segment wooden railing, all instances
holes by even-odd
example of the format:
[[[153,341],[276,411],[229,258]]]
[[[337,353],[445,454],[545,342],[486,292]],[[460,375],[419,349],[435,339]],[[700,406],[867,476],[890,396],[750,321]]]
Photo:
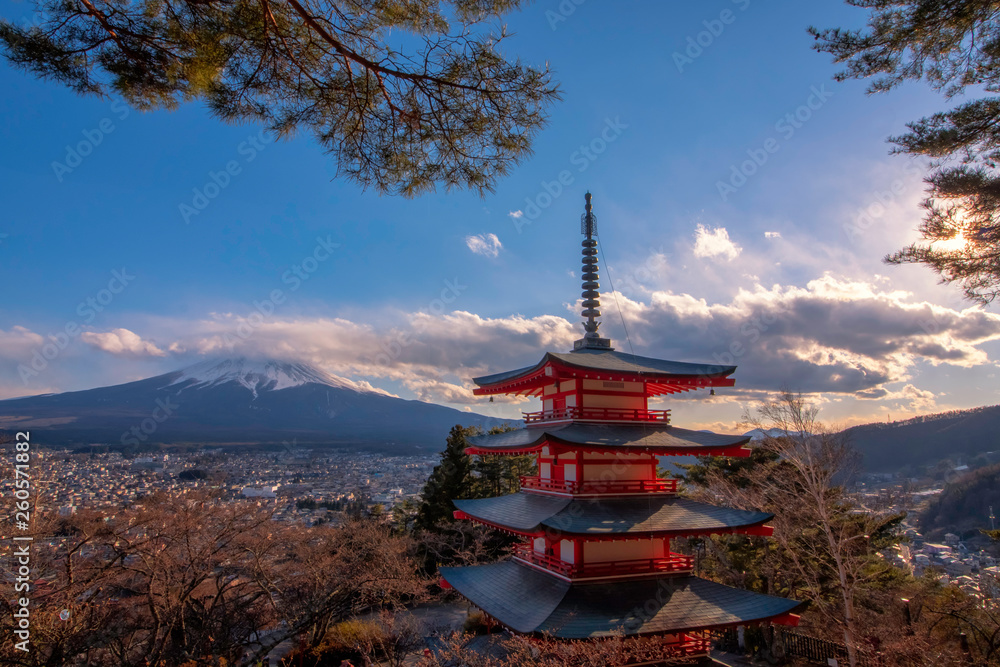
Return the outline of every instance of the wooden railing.
[[[572,420],[657,422],[669,423],[670,410],[658,410],[615,408],[568,407],[559,409],[527,413],[523,413],[523,417],[526,424],[551,421]]]
[[[568,563],[555,556],[536,552],[530,544],[519,544],[514,547],[514,557],[571,578],[596,578],[659,573],[689,572],[693,570],[693,556],[671,553],[668,557],[585,563]]]
[[[566,562],[555,556],[534,551],[533,546],[529,544],[516,544],[513,549],[513,553],[514,557],[529,563],[543,567],[551,571],[567,576],[571,576],[575,567],[573,563]]]
[[[713,632],[716,647],[726,652],[738,654],[762,654],[770,658],[785,659],[794,657],[801,658],[813,664],[830,664],[831,658],[842,665],[848,664],[848,652],[845,645],[832,641],[818,638],[782,628],[746,626],[743,638],[743,647],[740,646],[739,633],[735,627]],[[874,667],[878,662],[877,657],[865,650],[859,649],[856,654],[859,667]]]
[[[782,642],[785,655],[804,658],[811,661],[824,662],[828,664],[831,658],[843,665],[848,664],[848,651],[845,645],[831,641],[817,638],[807,635],[782,629],[778,634],[777,639]],[[858,667],[871,667],[874,661],[865,651],[857,650],[856,655]]]
[[[709,655],[712,645],[711,639],[707,636],[699,636],[697,633],[692,635],[683,635],[683,639],[677,642],[671,642],[663,645],[664,655],[665,658],[684,658]]]
[[[520,483],[522,488],[544,491],[577,495],[586,494],[610,494],[647,493],[658,493],[673,494],[677,492],[677,480],[673,479],[665,480],[661,479],[645,480],[587,480],[581,481],[548,479],[537,476],[521,476]]]

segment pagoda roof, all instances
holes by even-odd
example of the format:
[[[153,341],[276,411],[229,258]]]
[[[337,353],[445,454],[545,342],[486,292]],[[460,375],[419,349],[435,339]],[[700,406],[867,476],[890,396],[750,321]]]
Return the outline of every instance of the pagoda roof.
[[[453,501],[458,511],[471,518],[499,528],[522,534],[535,535],[553,531],[565,534],[593,537],[610,536],[664,534],[686,535],[743,532],[762,526],[774,516],[764,512],[716,506],[676,496],[658,497],[648,496],[630,497],[575,498],[521,491],[517,493],[490,498]]]
[[[751,436],[718,434],[712,432],[691,430],[663,424],[607,424],[574,422],[550,426],[541,426],[518,429],[512,431],[468,437],[469,453],[497,453],[527,451],[539,449],[547,442],[605,450],[645,451],[658,454],[742,456],[750,452],[742,447],[751,440]]]
[[[701,386],[729,386],[733,382],[725,377],[735,372],[736,366],[682,362],[650,358],[617,351],[584,348],[566,353],[547,352],[537,364],[519,369],[472,379],[479,387],[475,393],[497,393],[500,388],[510,383],[527,381],[541,375],[546,366],[552,364],[569,371],[590,372],[618,377],[629,376],[639,376],[650,381],[686,380],[691,389]]]
[[[597,583],[572,583],[514,561],[505,561],[486,565],[463,567],[442,567],[440,571],[444,580],[475,605],[506,626],[520,633],[548,633],[559,639],[579,639],[615,636],[692,631],[771,620],[779,621],[804,605],[797,601],[734,588],[689,575],[676,575],[647,579]]]

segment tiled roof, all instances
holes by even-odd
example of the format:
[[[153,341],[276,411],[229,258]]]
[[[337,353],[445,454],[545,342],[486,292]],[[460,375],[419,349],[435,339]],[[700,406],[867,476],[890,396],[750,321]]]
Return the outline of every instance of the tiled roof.
[[[675,496],[662,497],[646,496],[621,498],[603,497],[574,499],[569,497],[520,492],[492,498],[453,501],[456,507],[470,516],[488,523],[520,532],[534,533],[549,529],[569,534],[594,536],[608,534],[641,533],[669,533],[686,534],[720,532],[760,525],[772,518],[773,514],[715,506]]]
[[[571,423],[549,427],[534,427],[468,438],[469,445],[485,449],[508,449],[534,446],[551,439],[574,445],[588,445],[596,447],[623,448],[634,450],[650,450],[665,453],[700,453],[693,450],[730,447],[744,444],[750,441],[750,436],[718,434],[709,432],[692,430],[666,425],[640,424],[606,424]]]
[[[472,603],[517,632],[547,632],[558,638],[573,639],[699,630],[718,626],[766,620],[792,612],[802,605],[797,601],[745,591],[687,575],[680,575],[606,583],[571,583],[513,561],[468,567],[440,568],[443,578]]]
[[[597,371],[631,373],[647,375],[653,378],[665,376],[689,376],[722,377],[735,373],[736,367],[711,364],[681,362],[644,357],[623,352],[588,349],[583,349],[567,353],[546,353],[542,360],[535,365],[515,370],[474,378],[473,381],[480,386],[495,384],[525,375],[542,367],[550,360],[554,360],[565,365]]]

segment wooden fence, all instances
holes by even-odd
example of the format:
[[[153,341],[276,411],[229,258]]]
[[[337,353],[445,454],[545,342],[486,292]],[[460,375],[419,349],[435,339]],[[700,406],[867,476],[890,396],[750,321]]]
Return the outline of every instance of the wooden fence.
[[[738,631],[733,628],[714,634],[715,645],[720,649],[732,653],[763,653],[775,657],[796,657],[811,661],[819,665],[829,665],[832,658],[842,667],[849,665],[847,649],[845,645],[781,628],[746,627],[744,634],[744,648],[739,648]],[[876,667],[877,661],[859,649],[857,657],[859,667]]]

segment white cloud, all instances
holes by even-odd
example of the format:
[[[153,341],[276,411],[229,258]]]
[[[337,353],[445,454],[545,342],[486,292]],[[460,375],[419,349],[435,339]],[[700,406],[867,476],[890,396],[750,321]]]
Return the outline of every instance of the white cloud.
[[[909,383],[898,390],[891,391],[884,387],[880,387],[870,390],[856,393],[857,397],[863,399],[877,399],[884,402],[893,401],[902,409],[914,413],[930,413],[937,409],[936,394],[930,391],[921,389]]]
[[[42,346],[46,341],[42,336],[22,326],[15,325],[8,331],[0,330],[0,357],[11,359],[19,358],[25,363],[30,360],[34,352]]]
[[[502,247],[502,245],[498,237],[492,233],[485,233],[487,234],[471,235],[466,237],[465,240],[467,246],[473,253],[489,257],[497,257]]]
[[[781,238],[781,236],[780,232],[774,231],[765,231],[764,234],[765,238],[769,239],[780,238]]]
[[[808,394],[825,394],[828,400],[851,396],[875,410],[931,410],[942,394],[922,381],[921,374],[928,365],[968,369],[991,365],[982,344],[1000,338],[1000,316],[972,306],[961,310],[931,304],[903,291],[893,291],[878,280],[860,281],[826,275],[803,286],[755,286],[714,302],[684,293],[649,291],[640,301],[619,293],[618,299],[637,355],[738,366],[732,400],[747,400],[785,387]],[[431,401],[482,406],[483,398],[473,396],[471,378],[537,363],[545,351],[568,351],[582,333],[575,315],[580,303],[568,304],[565,315],[486,317],[462,310],[438,315],[422,312],[359,315],[355,318],[274,316],[251,328],[243,314],[214,314],[195,321],[158,318],[153,326],[163,344],[159,346],[128,329],[81,334],[88,345],[124,358],[169,356],[170,370],[211,357],[243,355],[303,361],[364,387],[373,386]],[[0,335],[0,385],[17,383],[16,366],[44,339],[20,326]],[[603,331],[621,350],[628,349],[616,315],[605,315]],[[521,402],[526,399],[497,398],[498,402]],[[609,304],[615,300],[607,292],[601,298]]]
[[[704,258],[721,256],[731,260],[736,258],[743,249],[736,245],[730,240],[728,232],[725,227],[718,227],[711,230],[700,224],[696,228],[694,252],[695,257]]]
[[[990,363],[980,344],[1000,337],[1000,316],[974,308],[954,310],[915,300],[907,292],[882,290],[877,284],[825,276],[802,287],[776,285],[743,290],[730,299],[717,304],[685,294],[657,291],[641,302],[619,294],[619,302],[638,355],[740,366],[737,388],[750,392],[773,391],[787,387],[807,393],[828,393],[929,403],[934,395],[887,390],[885,384],[915,382],[911,377],[919,363],[970,368]],[[272,320],[261,325],[235,351],[227,346],[241,318],[229,314],[186,325],[180,345],[203,355],[251,354],[300,359],[337,375],[380,384],[393,381],[425,400],[470,404],[482,401],[472,395],[470,378],[536,363],[545,351],[567,351],[582,333],[575,319],[554,316],[486,318],[471,312],[459,311],[438,315],[422,312],[405,314],[393,324],[376,326],[338,318]],[[604,331],[625,349],[617,317],[605,317]],[[568,305],[568,313],[578,311],[579,303]],[[601,299],[611,303],[614,298],[605,292]]]
[[[508,214],[509,217],[516,220],[520,218],[524,215],[522,210],[518,210],[514,211],[510,211]]]
[[[165,357],[166,353],[151,342],[143,340],[139,335],[127,329],[119,328],[108,332],[85,332],[81,334],[81,338],[85,343],[114,355],[144,356]]]
[[[774,390],[785,386],[805,392],[853,393],[870,391],[888,383],[908,380],[918,363],[969,368],[991,363],[980,345],[1000,338],[1000,316],[974,307],[956,310],[914,300],[908,292],[883,290],[871,283],[839,279],[828,275],[800,287],[776,285],[768,289],[758,285],[752,290],[741,289],[729,302],[712,304],[683,293],[653,292],[648,304],[620,298],[633,341],[657,357],[696,359],[741,367],[739,385],[744,388]]]

